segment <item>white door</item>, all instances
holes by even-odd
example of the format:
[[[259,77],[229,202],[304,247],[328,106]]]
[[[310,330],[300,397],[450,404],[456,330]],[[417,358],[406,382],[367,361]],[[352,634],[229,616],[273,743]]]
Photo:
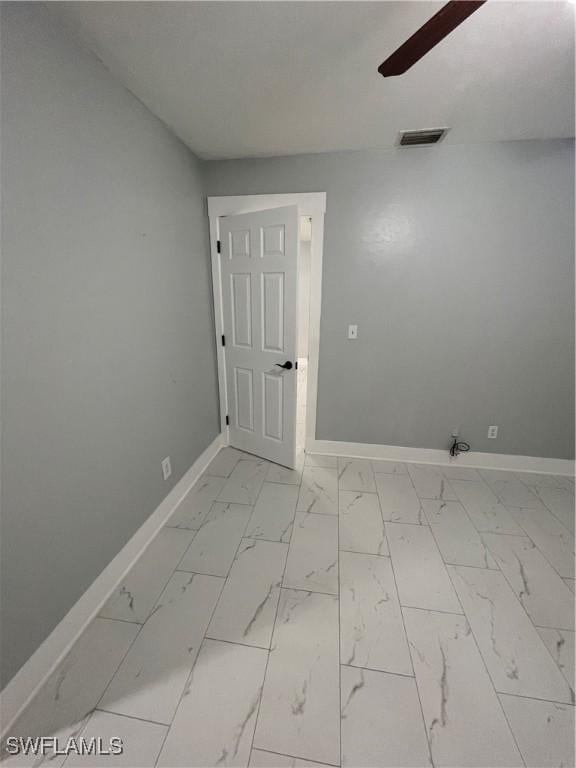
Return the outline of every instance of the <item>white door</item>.
[[[230,445],[292,468],[295,464],[296,442],[296,406],[297,384],[296,364],[297,320],[297,271],[299,224],[298,206],[290,206],[245,214],[222,217],[220,223],[222,294]]]

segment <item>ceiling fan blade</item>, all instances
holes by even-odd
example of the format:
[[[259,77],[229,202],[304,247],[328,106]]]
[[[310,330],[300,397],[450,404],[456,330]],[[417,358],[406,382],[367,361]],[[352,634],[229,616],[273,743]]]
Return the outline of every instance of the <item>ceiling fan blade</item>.
[[[388,58],[378,68],[379,73],[385,77],[400,75],[404,73],[481,6],[487,1],[485,0],[452,0],[445,5]]]

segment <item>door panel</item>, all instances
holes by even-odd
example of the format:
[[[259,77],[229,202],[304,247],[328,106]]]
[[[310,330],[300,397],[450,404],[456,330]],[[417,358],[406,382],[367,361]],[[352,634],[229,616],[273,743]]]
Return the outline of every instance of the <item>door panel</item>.
[[[283,353],[284,347],[284,275],[280,273],[262,273],[262,304],[263,308],[262,317],[262,342],[264,351],[276,353]]]
[[[238,347],[243,347],[252,348],[252,312],[251,289],[251,275],[244,273],[233,273],[231,276],[231,287],[232,317],[233,323],[232,336],[234,345]]]
[[[253,384],[253,371],[246,369],[237,367],[234,372],[235,374],[235,394],[237,418],[237,424],[238,428],[252,432],[254,431],[254,407]]]
[[[236,232],[231,232],[230,235],[229,258],[246,257],[250,255],[250,230],[239,230]]]
[[[292,468],[295,462],[296,414],[296,397],[297,281],[297,272],[299,219],[297,205],[241,215],[222,217],[220,221],[221,261],[224,327],[227,342],[225,349],[230,443],[234,446]],[[288,360],[294,365],[290,371],[279,368]]]
[[[264,384],[263,389],[264,401],[263,405],[264,421],[264,435],[269,438],[281,442],[283,437],[282,426],[283,398],[283,380],[282,376],[276,375],[272,375],[265,373],[263,376]]]
[[[263,233],[263,256],[280,256],[284,255],[284,234],[285,230],[283,225],[273,225],[275,226],[264,227],[262,231]]]

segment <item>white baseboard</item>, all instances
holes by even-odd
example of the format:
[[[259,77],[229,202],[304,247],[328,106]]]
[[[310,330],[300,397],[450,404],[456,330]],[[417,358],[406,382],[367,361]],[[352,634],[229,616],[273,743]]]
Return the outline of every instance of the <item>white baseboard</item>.
[[[58,666],[89,624],[99,613],[105,603],[134,564],[150,544],[222,447],[227,444],[226,435],[219,434],[166,496],[156,509],[96,579],[0,694],[0,709],[2,713],[2,738],[7,734],[17,718],[52,673]]]
[[[574,461],[570,460],[477,452],[461,453],[457,458],[452,458],[447,450],[414,448],[408,447],[318,440],[308,441],[306,451],[311,453],[369,459],[430,464],[450,465],[474,468],[567,475],[574,475]]]

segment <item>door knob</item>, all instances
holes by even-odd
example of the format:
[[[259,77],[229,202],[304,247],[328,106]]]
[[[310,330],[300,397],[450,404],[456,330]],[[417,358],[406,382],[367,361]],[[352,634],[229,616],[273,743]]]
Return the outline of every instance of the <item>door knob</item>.
[[[277,366],[282,368],[286,370],[291,370],[293,367],[293,363],[290,361],[288,361],[283,364],[274,364]]]

